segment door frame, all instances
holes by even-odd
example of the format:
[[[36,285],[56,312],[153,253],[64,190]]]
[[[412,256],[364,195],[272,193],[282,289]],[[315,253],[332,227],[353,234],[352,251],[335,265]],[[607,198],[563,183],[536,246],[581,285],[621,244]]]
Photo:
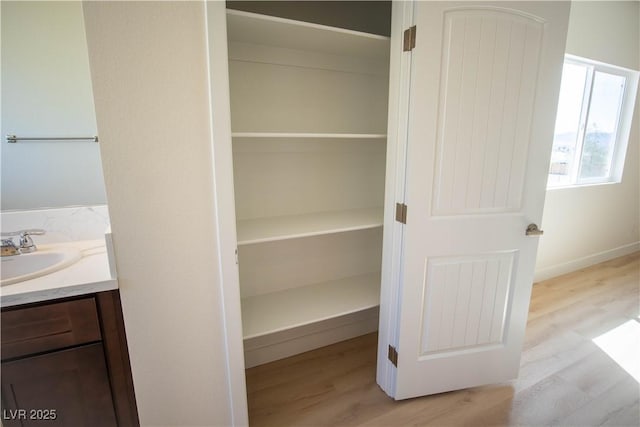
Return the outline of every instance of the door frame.
[[[235,426],[249,426],[244,357],[239,276],[237,260],[237,240],[234,190],[233,185],[233,167],[227,41],[226,3],[218,1],[205,1],[204,23],[207,40],[207,62],[209,70],[210,139],[213,168],[214,208],[216,215],[214,222],[216,230],[219,269],[218,274],[223,324],[224,343],[220,349],[221,363],[225,363],[227,374],[227,386],[231,424]]]
[[[388,357],[389,345],[397,349],[400,295],[403,276],[402,268],[404,228],[395,218],[396,203],[405,203],[406,159],[408,140],[411,69],[412,54],[403,51],[403,31],[413,26],[414,0],[400,1],[393,0],[392,5],[392,17],[390,55],[388,113],[385,189],[382,262],[376,382],[391,397],[395,397],[396,370]]]
[[[227,385],[232,424],[240,426],[248,425],[248,415],[238,267],[237,262],[237,242],[234,195],[227,42],[226,9],[224,2],[205,1],[205,27],[207,32],[210,100],[211,148],[213,159],[214,202],[216,215],[214,219],[217,233],[220,290],[224,324],[224,346],[221,350],[227,372]],[[408,123],[410,55],[404,55],[402,48],[404,29],[412,25],[414,0],[400,1],[392,0],[392,17],[387,146],[381,295],[378,339],[377,382],[388,395],[394,397],[395,371],[387,357],[387,346],[397,339],[398,294],[400,290],[403,228],[395,220],[395,203],[404,200],[406,153]]]

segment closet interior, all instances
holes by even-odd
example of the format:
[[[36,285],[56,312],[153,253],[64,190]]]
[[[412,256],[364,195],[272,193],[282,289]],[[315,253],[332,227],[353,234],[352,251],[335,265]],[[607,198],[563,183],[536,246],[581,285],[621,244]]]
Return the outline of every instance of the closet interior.
[[[389,37],[313,23],[235,10],[227,8],[227,21],[234,177],[240,282],[246,367],[250,367],[376,330],[380,287],[388,93]]]

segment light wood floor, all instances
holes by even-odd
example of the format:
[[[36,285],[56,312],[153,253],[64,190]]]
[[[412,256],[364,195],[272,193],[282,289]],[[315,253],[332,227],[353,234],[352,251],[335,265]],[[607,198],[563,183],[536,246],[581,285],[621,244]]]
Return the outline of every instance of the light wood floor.
[[[567,275],[536,284],[534,288],[519,378],[511,382],[397,402],[387,397],[375,383],[376,347],[376,334],[372,334],[247,370],[247,381],[251,426],[414,426],[423,425],[446,426],[520,425],[587,426],[605,425],[640,426],[639,384],[591,340],[627,322],[639,322],[640,252]]]

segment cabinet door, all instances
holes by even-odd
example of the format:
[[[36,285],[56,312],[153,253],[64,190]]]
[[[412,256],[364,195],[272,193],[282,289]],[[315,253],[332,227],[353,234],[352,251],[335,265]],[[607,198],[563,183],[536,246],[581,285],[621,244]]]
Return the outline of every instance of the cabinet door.
[[[407,210],[397,328],[397,336],[386,341],[397,349],[397,368],[384,387],[396,400],[508,380],[517,377],[531,290],[538,237],[525,234],[528,224],[541,221],[569,13],[569,2],[415,2],[412,19],[417,27],[415,48],[411,52],[411,74],[407,148],[406,197]]]
[[[117,426],[104,357],[103,347],[100,343],[8,362],[2,363],[2,423],[6,426],[83,426],[92,427]]]

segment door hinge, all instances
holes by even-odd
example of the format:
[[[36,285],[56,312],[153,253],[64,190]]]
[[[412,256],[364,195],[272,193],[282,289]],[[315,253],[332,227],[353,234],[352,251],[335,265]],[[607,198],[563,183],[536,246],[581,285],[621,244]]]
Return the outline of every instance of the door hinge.
[[[403,203],[396,203],[396,213],[395,220],[403,224],[406,224],[407,216],[407,205]]]
[[[410,51],[414,49],[416,45],[416,26],[414,25],[404,31],[404,36],[403,51]]]
[[[391,362],[393,365],[397,367],[398,353],[396,349],[393,346],[389,345],[388,348],[388,358]]]

